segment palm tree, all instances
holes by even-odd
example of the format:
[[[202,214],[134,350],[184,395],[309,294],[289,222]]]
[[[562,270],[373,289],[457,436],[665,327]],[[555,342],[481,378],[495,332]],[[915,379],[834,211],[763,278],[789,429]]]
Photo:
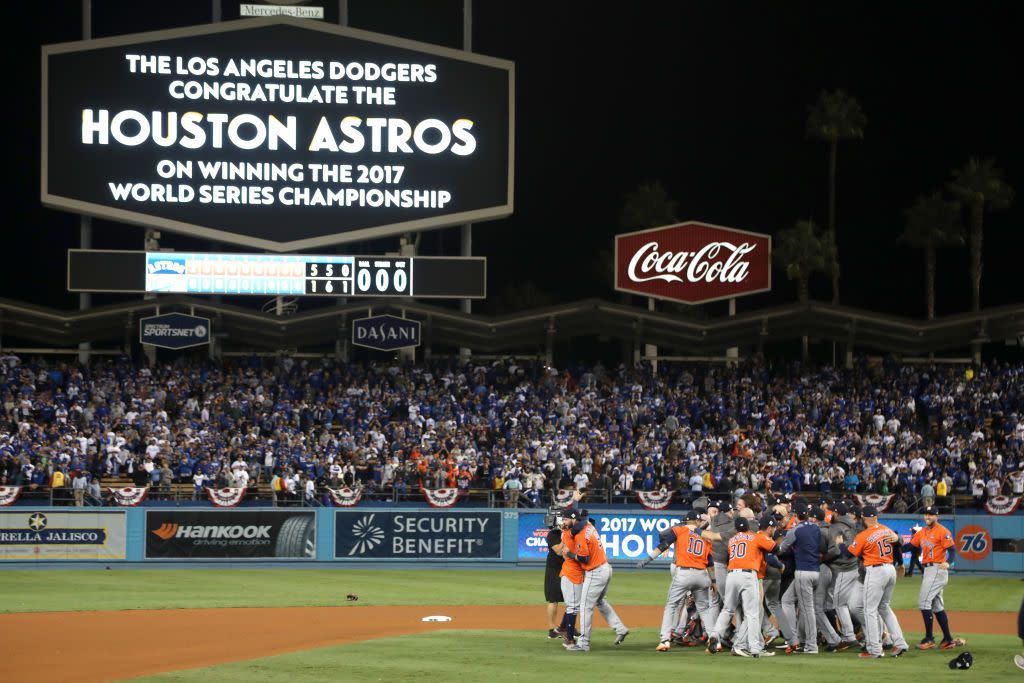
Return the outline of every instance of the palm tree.
[[[832,304],[839,304],[839,285],[838,244],[836,222],[836,176],[838,141],[846,139],[863,139],[867,120],[857,100],[840,89],[830,93],[822,90],[817,102],[810,107],[806,126],[808,135],[826,141],[829,145],[829,198],[828,229],[836,250],[836,266],[832,270]]]
[[[830,232],[820,233],[812,220],[798,221],[793,227],[780,231],[772,254],[776,264],[785,268],[788,279],[797,280],[798,292],[798,300],[802,303],[809,303],[809,279],[814,272],[832,273],[835,268],[835,245]],[[808,339],[806,335],[802,337],[802,355],[805,360],[808,355]]]
[[[906,210],[907,224],[901,236],[901,240],[911,245],[925,250],[926,264],[925,274],[927,319],[932,320],[935,316],[935,295],[936,251],[938,247],[964,245],[963,232],[960,217],[960,205],[956,202],[944,200],[939,191],[929,196],[920,196],[913,206]]]
[[[952,179],[947,185],[948,189],[969,211],[970,263],[970,276],[972,288],[972,311],[980,311],[980,288],[982,273],[983,229],[984,212],[1008,208],[1013,203],[1014,191],[1003,178],[1003,171],[996,167],[992,159],[979,160],[972,157],[965,166],[952,172]]]
[[[651,185],[641,184],[627,195],[620,216],[620,224],[624,229],[639,230],[678,222],[676,215],[677,203],[669,199],[667,193],[659,181]]]
[[[795,226],[780,231],[772,255],[777,265],[785,268],[788,279],[797,280],[798,290],[798,300],[802,303],[809,302],[809,278],[815,272],[832,273],[834,262],[834,246],[828,233],[820,233],[812,220],[796,221]]]

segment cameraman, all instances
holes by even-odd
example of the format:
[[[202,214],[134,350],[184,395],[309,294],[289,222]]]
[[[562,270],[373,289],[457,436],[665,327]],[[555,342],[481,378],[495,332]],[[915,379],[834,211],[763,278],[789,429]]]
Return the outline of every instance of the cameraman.
[[[549,630],[547,635],[551,639],[562,638],[562,632],[556,627],[559,623],[558,614],[558,604],[563,600],[560,581],[560,574],[564,559],[552,549],[561,543],[561,531],[558,525],[560,510],[551,507],[545,517],[545,524],[548,528],[547,539],[548,555],[547,553],[544,580],[544,592]]]

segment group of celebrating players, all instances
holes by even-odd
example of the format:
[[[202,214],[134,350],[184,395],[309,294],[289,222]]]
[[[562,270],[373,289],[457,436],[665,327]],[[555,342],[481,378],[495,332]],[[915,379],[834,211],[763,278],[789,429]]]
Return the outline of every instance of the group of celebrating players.
[[[789,654],[818,654],[821,645],[831,653],[860,647],[860,658],[901,657],[910,649],[890,603],[898,575],[902,575],[902,538],[879,521],[877,509],[822,500],[817,507],[785,497],[768,500],[768,509],[759,515],[762,500],[748,493],[733,504],[709,500],[686,513],[684,521],[660,532],[657,547],[636,566],[641,569],[674,546],[671,575],[657,651],[668,652],[675,646],[703,646],[710,655],[728,648],[736,656],[758,658],[776,655],[775,648]],[[589,651],[593,608],[597,608],[616,634],[616,646],[630,633],[606,599],[612,570],[597,532],[577,498],[554,518],[548,540],[552,556],[563,558],[557,584],[549,583],[545,590],[549,603],[565,601],[565,613],[559,626],[548,631],[551,638],[562,637],[568,651]],[[942,598],[954,545],[951,532],[939,522],[936,508],[924,509],[924,524],[909,541],[918,550],[925,570],[918,600],[926,633],[917,649],[953,649],[965,643],[952,635]],[[943,638],[936,644],[933,622],[938,621]],[[581,625],[576,633],[577,614]]]

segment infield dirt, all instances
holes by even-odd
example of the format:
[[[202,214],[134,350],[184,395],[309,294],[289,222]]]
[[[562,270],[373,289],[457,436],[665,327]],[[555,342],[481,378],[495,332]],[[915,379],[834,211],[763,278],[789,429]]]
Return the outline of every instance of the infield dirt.
[[[195,668],[371,639],[435,631],[472,629],[541,630],[545,628],[544,606],[351,606],[335,607],[253,608],[21,613],[0,615],[0,633],[4,633],[5,678],[27,682],[69,681],[68,671],[58,662],[74,662],[74,680],[84,682],[117,680],[170,671]],[[957,633],[1012,634],[1016,628],[1016,614],[1008,612],[957,612],[953,617]],[[615,607],[625,623],[638,627],[660,627],[662,608],[658,606],[621,606]],[[918,612],[897,612],[901,623],[913,629],[921,620]],[[451,622],[422,622],[423,616],[442,615],[453,617]]]

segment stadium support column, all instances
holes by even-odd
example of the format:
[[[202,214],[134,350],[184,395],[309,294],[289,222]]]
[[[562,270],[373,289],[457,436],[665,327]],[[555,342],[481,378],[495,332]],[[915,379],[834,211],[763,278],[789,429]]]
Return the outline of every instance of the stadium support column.
[[[154,252],[159,250],[159,242],[157,236],[161,233],[148,228],[145,232],[144,243],[143,247],[145,252]],[[156,365],[156,346],[145,344],[142,346],[144,354],[151,368]],[[144,294],[144,300],[155,300],[159,297],[155,294]],[[159,304],[156,304],[156,314],[159,315]]]
[[[636,367],[639,365],[641,358],[641,343],[644,333],[644,321],[640,318],[636,318],[633,323],[633,344],[632,367]]]
[[[415,363],[416,347],[404,347],[398,350],[398,357],[401,364],[411,364]],[[402,319],[406,319],[407,315],[404,308],[400,310]]]
[[[735,366],[738,361],[738,347],[728,347],[726,350],[726,356],[730,359],[727,363],[731,366]],[[736,314],[736,297],[729,298],[729,305],[728,312],[730,317],[734,317]]]
[[[87,216],[80,216],[80,248],[85,249],[91,249],[92,235],[92,225],[91,218]],[[81,4],[82,14],[82,40],[89,40],[91,36],[91,22],[92,4],[91,0],[82,0]],[[91,342],[80,342],[79,347],[79,362],[84,365],[89,362]],[[91,293],[79,293],[79,310],[83,311],[91,308]]]
[[[553,352],[554,338],[557,330],[554,316],[549,316],[546,331],[545,358],[545,363],[549,366],[553,364]]]
[[[432,357],[433,325],[432,316],[428,315],[423,325],[423,356],[424,360],[430,360]]]
[[[336,338],[336,342],[335,346],[337,359],[341,362],[347,363],[350,357],[349,342],[349,330],[347,322],[347,314],[341,314]]]
[[[850,370],[853,368],[853,353],[857,322],[856,317],[850,321],[848,339],[844,351],[844,363],[845,369]]]
[[[644,349],[644,354],[651,364],[652,372],[656,374],[657,372],[657,363],[658,347],[654,344],[645,344]],[[652,312],[655,311],[655,302],[654,298],[648,297],[648,311]]]
[[[467,52],[472,52],[472,0],[463,0],[463,49]],[[472,256],[472,224],[463,224],[461,228],[461,257],[467,257]],[[468,315],[472,313],[472,300],[467,298],[460,301],[460,308],[462,312]],[[460,347],[459,354],[461,359],[468,360],[472,351],[467,347]]]

